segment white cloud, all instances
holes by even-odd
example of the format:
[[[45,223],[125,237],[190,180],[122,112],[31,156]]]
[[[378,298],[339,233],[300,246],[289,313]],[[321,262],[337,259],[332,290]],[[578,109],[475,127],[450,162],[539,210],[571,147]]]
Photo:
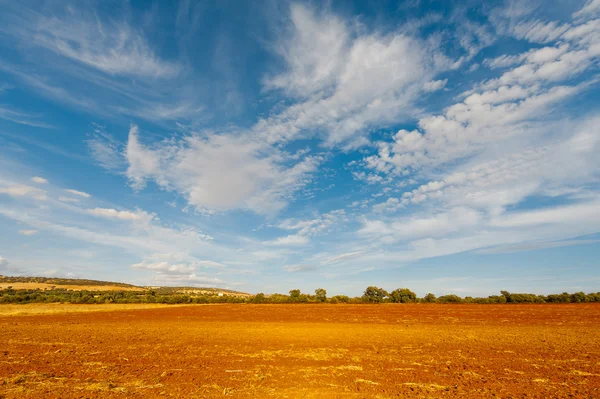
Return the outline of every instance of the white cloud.
[[[499,217],[491,221],[491,226],[496,227],[506,227],[515,228],[538,225],[547,224],[582,223],[588,223],[594,220],[600,222],[600,202],[587,202],[587,203],[567,205],[568,206],[555,207],[547,209],[539,209],[531,211],[513,212]]]
[[[5,258],[1,256],[0,257],[0,274],[13,275],[17,274],[17,275],[26,273],[25,272],[25,270],[24,270],[10,266],[9,261]]]
[[[178,274],[159,274],[154,277],[154,282],[158,284],[170,286],[188,286],[192,285],[197,287],[209,285],[222,285],[226,282],[216,277],[212,277],[204,273]]]
[[[288,272],[293,273],[302,272],[306,272],[316,270],[316,267],[312,265],[302,264],[299,264],[295,265],[287,265],[282,267],[282,269]]]
[[[365,157],[360,165],[366,168],[365,175],[374,174],[384,179],[393,178],[397,186],[409,179],[423,180],[423,184],[396,197],[384,198],[372,208],[375,213],[364,219],[359,235],[370,243],[359,261],[348,260],[349,266],[368,263],[390,265],[488,247],[513,247],[517,250],[556,245],[551,243],[600,232],[597,183],[600,179],[600,162],[596,155],[600,148],[600,137],[597,133],[598,115],[593,113],[572,121],[562,105],[576,95],[596,84],[596,80],[583,73],[596,68],[600,50],[597,45],[600,34],[600,23],[590,21],[580,25],[553,23],[516,23],[511,34],[548,45],[515,55],[504,55],[483,63],[493,68],[510,68],[495,79],[487,79],[462,95],[463,100],[446,108],[442,114],[422,117],[414,131],[400,130],[390,141],[377,143],[377,154]],[[524,211],[515,211],[527,198],[558,198],[567,205]],[[342,253],[365,242],[359,240],[335,250]],[[401,210],[412,216],[394,216]]]
[[[110,170],[117,170],[122,168],[125,164],[125,160],[121,151],[121,144],[110,136],[100,131],[92,138],[87,141],[92,157],[104,168]]]
[[[477,250],[476,253],[481,254],[499,254],[520,252],[540,250],[550,248],[557,248],[569,246],[595,244],[600,243],[600,240],[589,240],[579,239],[577,240],[559,241],[537,242],[499,246]]]
[[[31,180],[32,181],[38,184],[48,184],[48,180],[44,178],[36,176],[34,177],[32,177]]]
[[[265,243],[269,245],[286,246],[305,245],[310,242],[309,238],[319,234],[324,234],[341,227],[340,224],[347,220],[345,210],[335,210],[321,215],[316,218],[307,220],[289,219],[285,219],[279,223],[277,227],[284,230],[289,230],[296,231],[296,234],[284,236]]]
[[[292,7],[292,34],[284,35],[276,47],[286,63],[286,69],[283,73],[266,79],[266,88],[281,88],[301,97],[301,101],[270,117],[262,120],[254,126],[254,130],[271,142],[287,141],[304,133],[311,134],[315,131],[325,133],[326,144],[349,143],[356,145],[364,144],[366,140],[362,137],[370,128],[393,122],[397,122],[413,113],[412,104],[437,72],[451,67],[452,62],[426,43],[399,32],[393,32],[385,35],[377,33],[366,33],[362,30],[353,31],[350,26],[333,15],[297,5]],[[430,83],[432,87],[442,83]]]
[[[74,12],[62,14],[55,13],[51,16],[44,16],[38,15],[33,26],[29,25],[21,27],[20,32],[23,39],[27,38],[29,42],[45,48],[60,55],[110,74],[152,78],[171,77],[177,74],[181,69],[177,64],[162,60],[156,55],[140,32],[136,31],[126,21],[103,21],[96,15],[89,15],[85,13]]]
[[[91,196],[91,195],[85,192],[80,191],[72,189],[66,189],[65,191],[71,194],[79,196],[85,198],[90,198]]]
[[[340,254],[332,256],[325,256],[318,260],[321,265],[330,265],[335,264],[341,262],[347,262],[347,261],[360,258],[366,255],[366,251],[353,251]]]
[[[146,257],[142,262],[131,265],[131,268],[139,270],[146,270],[154,272],[154,280],[170,284],[194,284],[201,283],[220,284],[224,282],[216,277],[211,277],[204,273],[199,273],[198,270],[206,268],[217,269],[222,269],[226,267],[223,264],[209,260],[200,260],[183,252],[177,252],[173,253],[156,253]]]
[[[6,194],[13,197],[29,197],[33,198],[37,200],[46,200],[47,196],[46,191],[33,187],[25,185],[12,185],[5,187],[0,187],[0,194]]]
[[[333,85],[341,71],[350,36],[344,22],[334,15],[315,15],[315,11],[294,3],[291,7],[291,32],[286,33],[290,36],[285,41],[276,44],[275,51],[284,59],[288,66],[288,72],[280,75],[265,79],[265,86],[272,89],[277,88],[296,96],[306,97]]]
[[[277,238],[277,239],[267,242],[268,245],[283,246],[288,246],[305,245],[309,243],[309,238],[305,236],[296,234]]]
[[[574,13],[573,16],[574,19],[587,19],[595,17],[600,15],[600,0],[589,0],[582,8]]]
[[[108,208],[95,208],[93,209],[88,209],[87,212],[92,215],[111,219],[115,219],[131,221],[138,221],[146,223],[150,223],[155,217],[155,215],[146,212],[139,209],[134,212],[130,211],[118,211],[114,209]]]
[[[529,21],[518,23],[513,29],[513,34],[518,38],[525,39],[531,42],[538,43],[546,43],[554,41],[570,28],[570,25],[566,24],[561,24],[554,21],[547,22],[539,21]]]
[[[63,202],[72,203],[78,203],[81,201],[77,198],[75,198],[69,197],[60,196],[58,197],[59,201]]]
[[[337,224],[346,220],[346,215],[345,211],[340,209],[341,210],[336,210],[323,214],[316,218],[307,220],[289,219],[285,219],[278,224],[278,227],[285,230],[296,230],[299,235],[307,236],[311,236],[316,234],[330,231]]]
[[[463,229],[476,227],[480,222],[482,218],[481,214],[475,210],[463,207],[457,207],[445,212],[440,212],[430,216],[414,216],[395,219],[390,223],[385,223],[381,221],[365,221],[363,227],[357,232],[361,235],[371,237],[384,237],[386,243],[402,240],[436,237],[445,237],[452,233],[459,231]]]
[[[39,232],[36,230],[19,230],[19,233],[20,235],[31,236],[37,235]]]
[[[594,127],[598,120],[597,115],[574,125],[567,125],[553,134],[554,141],[544,144],[535,139],[536,145],[524,148],[512,148],[509,141],[508,154],[501,155],[493,151],[484,152],[469,163],[455,167],[453,171],[449,171],[444,179],[431,181],[403,194],[400,198],[391,198],[384,202],[373,207],[377,211],[394,211],[412,204],[417,204],[430,200],[441,202],[451,206],[466,206],[497,213],[508,206],[517,204],[527,197],[535,194],[555,196],[554,192],[576,195],[587,184],[592,183],[598,179],[597,169],[600,165],[595,154],[600,147],[600,138],[594,132]],[[553,123],[552,128],[556,129],[557,125]]]
[[[34,115],[13,109],[8,108],[0,106],[0,119],[7,120],[19,124],[27,126],[43,128],[53,128],[53,126],[39,121],[39,115]],[[2,92],[0,89],[0,93]]]
[[[448,79],[443,79],[445,80],[437,80],[426,82],[423,86],[424,91],[428,92],[432,92],[437,91],[445,87],[448,81]]]
[[[119,248],[129,253],[138,254],[158,251],[166,253],[175,249],[192,253],[196,251],[210,252],[220,250],[220,248],[209,244],[213,238],[190,228],[172,228],[160,226],[155,223],[148,224],[143,221],[133,221],[131,228],[125,230],[120,226],[114,230],[105,225],[99,226],[84,220],[74,224],[67,222],[73,218],[73,213],[59,213],[60,208],[49,208],[55,211],[50,213],[47,208],[2,207],[0,211],[0,215],[26,224],[40,231],[47,231],[70,239],[97,245]]]
[[[444,115],[433,116],[424,118],[419,121],[419,130],[410,131],[401,130],[393,137],[394,143],[380,142],[378,154],[364,158],[365,165],[379,173],[391,173],[400,174],[425,167],[439,166],[480,152],[493,143],[502,143],[519,137],[534,138],[545,126],[535,119],[559,102],[583,90],[586,85],[574,87],[557,86],[547,90],[536,88],[525,88],[517,86],[500,88],[470,95],[465,101],[448,107]]]
[[[316,169],[322,158],[307,156],[297,162],[292,160],[284,153],[261,142],[239,136],[209,134],[204,137],[197,135],[187,136],[179,141],[161,142],[152,147],[146,147],[139,142],[137,126],[131,126],[126,153],[129,166],[126,172],[133,187],[139,189],[143,188],[147,179],[152,179],[163,188],[176,191],[186,196],[189,204],[201,211],[214,212],[238,209],[246,209],[263,214],[276,212],[283,208],[296,192],[310,181],[311,175]]]

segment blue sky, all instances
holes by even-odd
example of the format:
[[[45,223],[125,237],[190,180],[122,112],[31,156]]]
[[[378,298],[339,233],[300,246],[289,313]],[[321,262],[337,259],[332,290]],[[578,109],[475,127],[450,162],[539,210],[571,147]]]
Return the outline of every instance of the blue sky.
[[[297,287],[308,293],[321,286],[331,294],[359,295],[366,286],[408,287],[420,294],[491,295],[502,289],[540,293],[599,290],[600,222],[600,74],[600,0],[588,1],[327,2],[197,2],[185,0],[178,2],[45,1],[0,2],[0,274],[80,277],[153,285],[217,286],[252,292],[286,292]]]

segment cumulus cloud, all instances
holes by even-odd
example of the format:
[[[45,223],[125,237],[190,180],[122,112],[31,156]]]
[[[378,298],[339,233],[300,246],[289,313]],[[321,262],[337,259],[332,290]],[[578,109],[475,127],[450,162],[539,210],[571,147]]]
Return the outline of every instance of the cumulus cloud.
[[[264,214],[273,213],[282,209],[298,190],[305,186],[321,161],[321,157],[305,156],[297,162],[279,150],[247,137],[211,134],[204,136],[197,135],[187,136],[178,141],[162,142],[151,147],[140,144],[138,127],[132,126],[129,133],[126,155],[129,165],[126,173],[133,187],[141,190],[149,178],[165,189],[177,191],[185,196],[190,204],[201,211],[212,212],[226,211],[236,209],[245,209]]]

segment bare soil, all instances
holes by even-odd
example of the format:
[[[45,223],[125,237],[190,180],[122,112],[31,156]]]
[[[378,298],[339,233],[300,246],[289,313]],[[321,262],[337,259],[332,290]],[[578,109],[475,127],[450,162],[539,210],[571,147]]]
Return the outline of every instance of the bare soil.
[[[526,398],[600,398],[600,304],[530,305],[341,305],[194,305],[131,309],[97,312],[74,312],[19,315],[0,315],[0,398],[200,398],[229,396],[235,398]],[[69,305],[81,308],[94,309],[95,305]]]

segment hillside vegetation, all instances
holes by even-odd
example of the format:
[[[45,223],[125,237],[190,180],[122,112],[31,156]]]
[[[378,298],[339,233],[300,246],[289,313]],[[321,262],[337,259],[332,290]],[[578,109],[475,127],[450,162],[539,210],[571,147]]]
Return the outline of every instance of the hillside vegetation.
[[[254,295],[220,288],[184,287],[139,287],[128,284],[82,279],[62,279],[38,277],[8,277],[0,276],[0,303],[66,303],[85,304],[134,303],[188,304],[217,303],[249,303],[253,304],[284,303],[296,304],[303,303],[359,304],[398,303],[427,303],[450,304],[472,303],[479,304],[511,304],[528,303],[532,304],[555,303],[581,303],[600,302],[600,293],[587,293],[582,292],[541,295],[525,293],[510,293],[502,290],[499,295],[484,297],[462,297],[452,294],[438,297],[430,293],[421,298],[408,288],[399,288],[389,292],[379,287],[368,286],[361,297],[350,297],[343,295],[328,297],[325,289],[317,288],[314,294],[306,294],[297,289],[292,290],[287,294],[273,294],[267,295],[260,293]]]

